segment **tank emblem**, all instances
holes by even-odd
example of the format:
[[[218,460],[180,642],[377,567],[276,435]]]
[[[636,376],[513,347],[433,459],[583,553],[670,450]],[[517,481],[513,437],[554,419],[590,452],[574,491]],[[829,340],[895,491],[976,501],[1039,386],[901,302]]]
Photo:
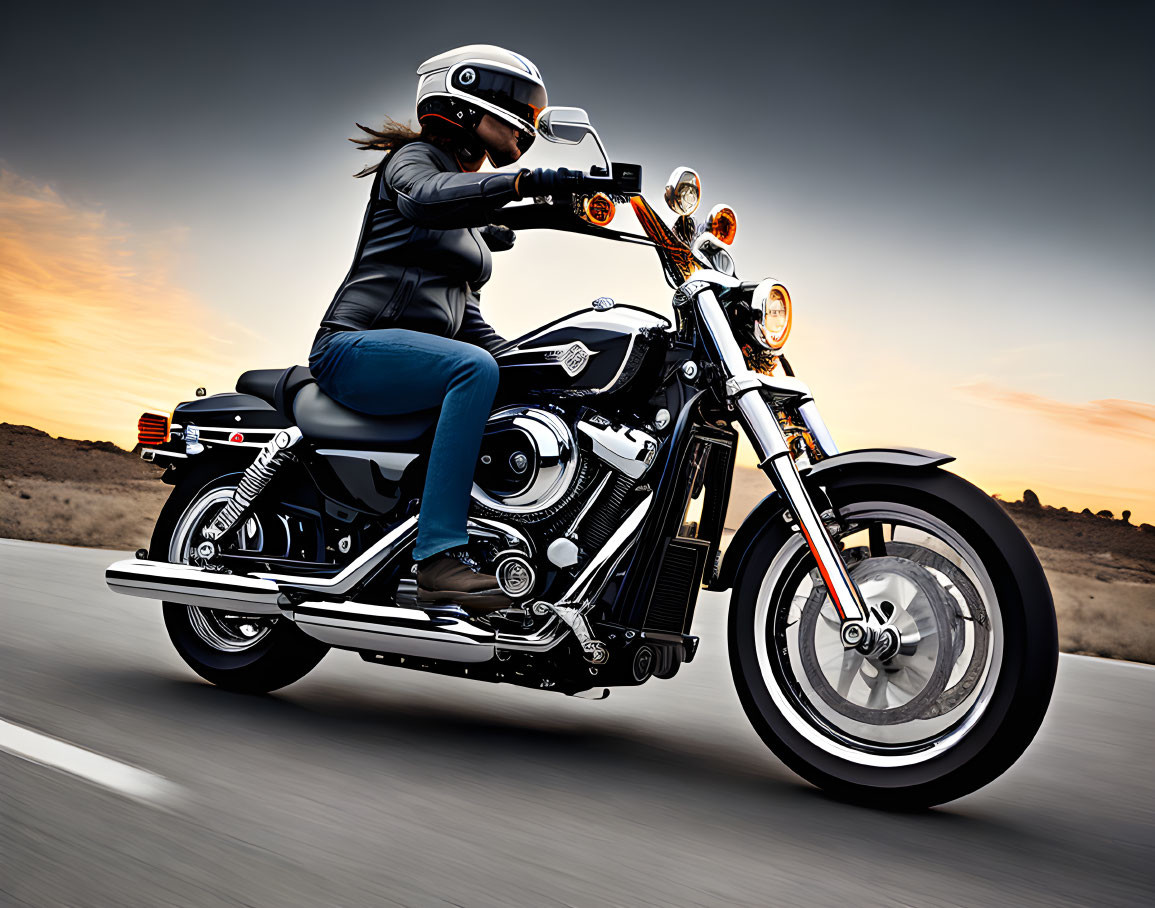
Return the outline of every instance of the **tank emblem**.
[[[605,311],[613,308],[616,304],[612,298],[608,297],[600,297],[592,301],[591,306],[598,311]]]
[[[541,360],[558,365],[572,378],[584,371],[591,357],[600,351],[593,351],[580,341],[576,341],[569,344],[550,347],[526,348],[516,349],[501,355],[502,363],[515,366],[528,366],[541,365]],[[510,362],[511,356],[534,356],[540,356],[540,360],[524,362]]]
[[[550,359],[556,359],[569,376],[573,377],[579,374],[586,368],[592,352],[582,342],[575,342],[564,348],[558,348],[546,355]]]

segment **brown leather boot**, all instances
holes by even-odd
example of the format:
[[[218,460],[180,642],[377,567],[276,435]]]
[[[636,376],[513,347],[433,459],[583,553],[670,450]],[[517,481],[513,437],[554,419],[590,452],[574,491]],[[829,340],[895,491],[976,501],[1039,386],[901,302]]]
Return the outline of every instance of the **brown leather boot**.
[[[454,603],[474,614],[483,614],[510,606],[511,601],[502,591],[494,575],[482,573],[466,556],[453,552],[443,552],[419,562],[417,574],[417,599],[419,603]]]

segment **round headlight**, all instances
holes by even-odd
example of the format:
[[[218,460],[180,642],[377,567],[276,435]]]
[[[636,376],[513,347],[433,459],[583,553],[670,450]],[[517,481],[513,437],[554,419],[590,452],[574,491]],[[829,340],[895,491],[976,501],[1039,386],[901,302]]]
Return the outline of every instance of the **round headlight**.
[[[792,303],[789,293],[785,287],[771,279],[760,282],[755,289],[751,303],[755,318],[755,338],[766,347],[776,351],[782,348],[789,334],[792,320]]]

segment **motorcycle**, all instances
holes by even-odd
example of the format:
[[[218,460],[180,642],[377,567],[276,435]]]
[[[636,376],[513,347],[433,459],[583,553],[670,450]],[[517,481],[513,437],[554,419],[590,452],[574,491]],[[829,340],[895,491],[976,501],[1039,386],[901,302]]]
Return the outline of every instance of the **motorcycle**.
[[[591,136],[603,160],[589,171],[605,190],[570,198],[541,198],[500,210],[494,220],[515,230],[554,229],[653,247],[673,292],[670,317],[603,298],[506,345],[496,355],[502,379],[476,467],[469,523],[469,555],[499,580],[511,606],[481,619],[452,604],[420,607],[411,555],[435,410],[388,418],[363,416],[326,397],[304,367],[245,372],[233,392],[199,396],[167,413],[146,412],[137,424],[143,459],[165,466],[164,481],[174,485],[147,549],[106,569],[111,590],[161,601],[171,642],[194,672],[235,692],[267,692],[301,679],[334,647],[355,651],[370,662],[600,699],[611,689],[671,678],[694,657],[700,641],[691,632],[699,590],[730,591],[728,642],[733,680],[745,712],[762,739],[787,766],[817,786],[851,801],[895,809],[921,808],[958,798],[997,778],[1022,754],[1040,726],[1052,692],[1057,664],[1057,631],[1050,589],[1031,546],[997,502],[945,468],[949,455],[908,447],[839,451],[806,384],[797,377],[783,351],[792,326],[792,295],[780,280],[739,281],[730,247],[738,228],[734,209],[721,204],[695,221],[702,185],[694,169],[677,167],[664,190],[675,219],[669,226],[641,195],[641,167],[612,162],[584,110],[553,107],[540,114],[539,133],[546,141],[574,145]],[[722,551],[722,535],[740,429],[752,443],[771,486]],[[610,228],[618,207],[632,209],[641,233]]]

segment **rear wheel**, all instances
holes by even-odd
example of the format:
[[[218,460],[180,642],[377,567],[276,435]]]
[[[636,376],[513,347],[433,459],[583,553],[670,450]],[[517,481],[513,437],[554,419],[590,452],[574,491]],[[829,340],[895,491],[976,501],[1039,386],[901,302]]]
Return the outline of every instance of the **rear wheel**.
[[[196,673],[217,686],[244,693],[266,693],[297,681],[315,667],[327,652],[329,646],[304,634],[289,620],[274,616],[256,616],[167,602],[163,606],[165,625],[177,652]],[[152,539],[151,558],[176,563],[192,563],[192,550],[202,538],[201,531],[230,499],[241,473],[206,476],[188,475],[176,486],[161,515]],[[301,554],[302,537],[309,546],[308,534],[294,533],[291,517],[276,507],[258,508],[236,531],[236,553],[250,556],[289,557],[291,553]],[[305,551],[303,557],[319,560],[320,553]]]
[[[1050,590],[1033,550],[1008,516],[982,491],[946,471],[880,469],[834,480],[827,489],[840,517],[836,540],[877,629],[887,629],[892,647],[867,654],[843,648],[836,614],[807,547],[781,520],[774,521],[750,552],[740,572],[731,605],[729,634],[732,670],[744,708],[761,737],[788,766],[813,783],[847,799],[897,809],[925,807],[963,796],[997,777],[1021,755],[1039,727],[1051,695],[1057,663],[1057,634]]]

